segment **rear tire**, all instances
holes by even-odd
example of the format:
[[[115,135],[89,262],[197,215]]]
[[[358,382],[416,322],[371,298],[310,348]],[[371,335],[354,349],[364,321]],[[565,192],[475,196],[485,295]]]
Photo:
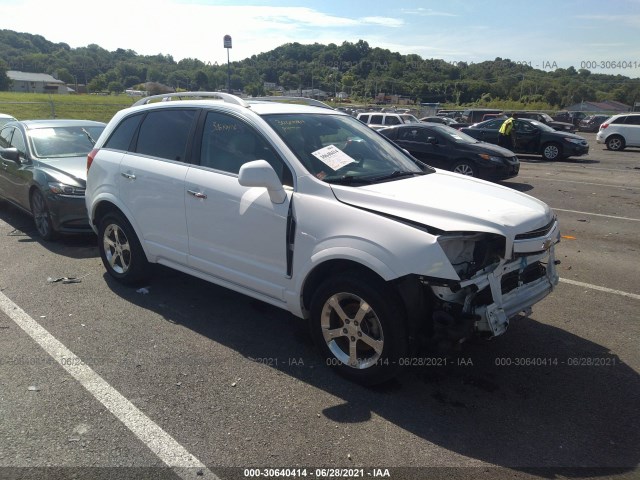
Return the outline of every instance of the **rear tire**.
[[[137,284],[149,278],[150,271],[150,265],[143,250],[136,234],[132,227],[125,217],[120,212],[110,212],[102,218],[99,225],[98,240],[99,251],[104,265],[110,275],[122,284],[129,285]]]
[[[372,385],[384,382],[395,376],[402,359],[407,352],[408,343],[405,325],[406,316],[400,302],[395,293],[382,280],[372,277],[364,277],[353,272],[348,272],[339,276],[328,279],[318,288],[311,302],[311,321],[312,335],[324,358],[326,364],[348,379],[364,385]]]
[[[620,151],[624,149],[626,145],[624,140],[621,136],[617,135],[613,135],[606,140],[606,148],[612,151]]]

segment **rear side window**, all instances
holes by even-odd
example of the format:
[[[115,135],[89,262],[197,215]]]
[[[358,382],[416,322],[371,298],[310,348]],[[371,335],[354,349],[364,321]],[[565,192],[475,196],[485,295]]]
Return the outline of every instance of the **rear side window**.
[[[370,120],[369,123],[371,124],[382,125],[383,123],[383,116],[381,115],[372,115]]]
[[[197,110],[193,109],[185,109],[169,108],[171,109],[153,111],[149,112],[143,121],[139,131],[136,149],[137,153],[175,161],[186,162],[187,147]]]
[[[385,120],[385,125],[397,125],[401,123],[402,123],[399,119],[398,117],[392,116],[387,116]]]
[[[640,115],[632,115],[627,117],[625,124],[630,125],[640,125]]]
[[[109,138],[105,143],[104,148],[108,148],[114,150],[129,151],[136,131],[143,116],[141,113],[137,115],[133,115],[122,120],[117,126]]]

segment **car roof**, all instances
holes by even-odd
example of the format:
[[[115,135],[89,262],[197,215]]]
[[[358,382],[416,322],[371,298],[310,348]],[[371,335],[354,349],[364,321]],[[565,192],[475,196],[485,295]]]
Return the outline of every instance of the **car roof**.
[[[130,112],[138,110],[143,111],[159,108],[197,108],[218,107],[223,106],[230,110],[242,111],[248,109],[259,115],[276,114],[287,114],[308,113],[329,114],[349,116],[347,113],[333,109],[286,102],[268,101],[245,99],[242,104],[236,104],[220,100],[202,99],[185,99],[162,102],[157,102],[145,104],[138,104],[124,110]]]
[[[78,126],[105,126],[106,124],[102,122],[88,120],[68,119],[44,119],[40,120],[26,120],[15,122],[14,123],[22,124],[26,129],[47,128],[59,127]]]

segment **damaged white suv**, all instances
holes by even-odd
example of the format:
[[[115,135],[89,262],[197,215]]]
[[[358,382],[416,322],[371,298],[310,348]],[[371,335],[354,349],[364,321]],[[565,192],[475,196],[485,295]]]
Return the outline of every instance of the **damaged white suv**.
[[[246,101],[218,92],[176,95],[145,99],[115,115],[89,155],[86,203],[105,268],[118,280],[131,285],[148,277],[151,263],[159,263],[272,304],[310,321],[312,332],[328,364],[349,378],[366,384],[387,380],[404,363],[417,339],[427,339],[440,348],[454,345],[473,335],[495,336],[504,333],[511,319],[545,297],[558,282],[553,247],[560,239],[555,213],[541,201],[505,187],[423,165],[382,136],[350,116],[328,108],[264,101]]]

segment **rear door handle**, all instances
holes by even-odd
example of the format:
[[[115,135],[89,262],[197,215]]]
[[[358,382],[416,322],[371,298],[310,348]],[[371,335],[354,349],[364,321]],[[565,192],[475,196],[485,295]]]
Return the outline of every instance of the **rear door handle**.
[[[203,193],[197,191],[191,190],[187,190],[189,194],[193,195],[194,197],[202,199],[206,199],[207,197],[207,195]]]
[[[121,172],[121,175],[126,178],[131,180],[135,180],[136,178],[135,174],[123,172]]]

